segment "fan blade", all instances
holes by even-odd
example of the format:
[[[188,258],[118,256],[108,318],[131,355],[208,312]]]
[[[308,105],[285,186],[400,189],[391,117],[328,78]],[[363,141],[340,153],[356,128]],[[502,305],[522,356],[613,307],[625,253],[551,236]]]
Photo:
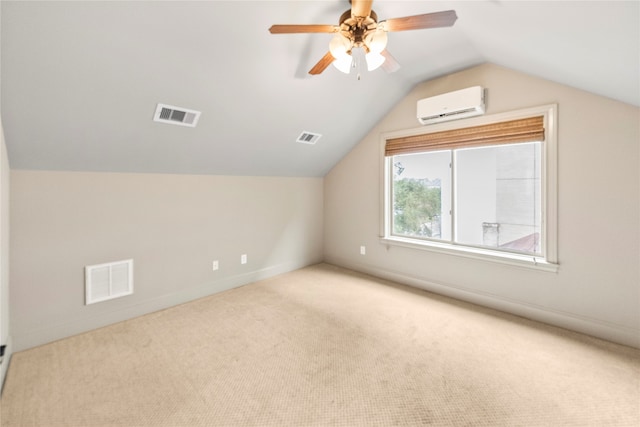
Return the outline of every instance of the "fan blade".
[[[351,0],[352,7],[351,8],[351,15],[354,17],[360,17],[365,18],[369,16],[371,12],[373,0]]]
[[[332,56],[330,52],[328,52],[319,62],[315,64],[313,68],[309,71],[309,74],[314,75],[320,74],[335,60],[333,56]]]
[[[273,34],[279,34],[302,33],[330,33],[339,32],[339,27],[332,25],[273,25],[269,28],[269,32]]]
[[[424,29],[442,27],[448,27],[453,25],[457,19],[456,11],[452,10],[439,12],[391,19],[381,22],[385,31],[402,31],[420,29]]]
[[[396,71],[400,68],[400,66],[396,59],[385,49],[381,52],[381,55],[385,57],[385,61],[382,65],[383,70],[388,73],[392,73]]]

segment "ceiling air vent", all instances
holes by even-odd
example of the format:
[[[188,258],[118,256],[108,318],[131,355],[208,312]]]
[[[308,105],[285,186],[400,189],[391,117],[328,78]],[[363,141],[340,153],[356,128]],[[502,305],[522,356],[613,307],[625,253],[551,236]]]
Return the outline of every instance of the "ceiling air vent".
[[[303,131],[297,139],[296,142],[301,143],[307,144],[311,144],[312,145],[316,143],[321,136],[320,134],[304,131]]]
[[[201,112],[174,106],[163,104],[158,104],[154,116],[154,121],[170,124],[193,127],[197,125]]]

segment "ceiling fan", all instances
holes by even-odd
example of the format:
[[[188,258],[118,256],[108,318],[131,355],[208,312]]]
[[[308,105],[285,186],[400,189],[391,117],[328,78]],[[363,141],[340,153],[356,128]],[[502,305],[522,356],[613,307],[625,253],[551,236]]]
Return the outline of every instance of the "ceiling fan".
[[[331,64],[344,73],[349,73],[353,63],[352,53],[354,48],[361,48],[364,52],[368,70],[372,71],[381,66],[388,72],[396,71],[400,66],[386,49],[387,39],[387,32],[391,32],[452,26],[456,22],[457,16],[454,10],[445,11],[385,20],[378,22],[377,14],[372,10],[373,0],[350,0],[351,8],[343,13],[339,20],[339,25],[274,25],[269,28],[270,33],[275,34],[308,33],[336,33],[329,45],[329,51],[308,73],[314,75],[321,73]]]

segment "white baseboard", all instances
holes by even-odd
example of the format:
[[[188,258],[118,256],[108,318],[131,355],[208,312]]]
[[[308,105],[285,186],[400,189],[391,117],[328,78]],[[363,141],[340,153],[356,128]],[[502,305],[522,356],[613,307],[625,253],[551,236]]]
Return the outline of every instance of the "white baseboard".
[[[13,331],[13,351],[17,352],[82,333],[122,321],[161,310],[197,299],[241,286],[301,268],[311,264],[307,261],[296,261],[288,263],[283,263],[205,283],[201,285],[151,299],[123,308],[105,313],[93,314],[89,318],[85,317],[57,324],[51,324],[36,330],[21,332]]]
[[[536,305],[509,299],[464,288],[459,286],[447,285],[431,282],[420,278],[407,275],[401,272],[379,268],[370,265],[359,263],[355,263],[336,257],[325,257],[325,262],[384,279],[418,288],[435,293],[515,315],[584,334],[616,343],[633,347],[640,348],[640,330],[583,316],[551,309]]]

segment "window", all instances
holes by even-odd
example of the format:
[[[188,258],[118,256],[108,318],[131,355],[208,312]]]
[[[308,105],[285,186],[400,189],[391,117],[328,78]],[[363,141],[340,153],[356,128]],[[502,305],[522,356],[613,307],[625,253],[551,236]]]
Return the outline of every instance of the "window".
[[[556,158],[555,135],[556,107],[552,105],[522,111],[441,124],[408,131],[383,134],[382,141],[384,173],[381,234],[385,243],[438,251],[552,270],[556,269],[555,231],[556,225],[555,181]]]

